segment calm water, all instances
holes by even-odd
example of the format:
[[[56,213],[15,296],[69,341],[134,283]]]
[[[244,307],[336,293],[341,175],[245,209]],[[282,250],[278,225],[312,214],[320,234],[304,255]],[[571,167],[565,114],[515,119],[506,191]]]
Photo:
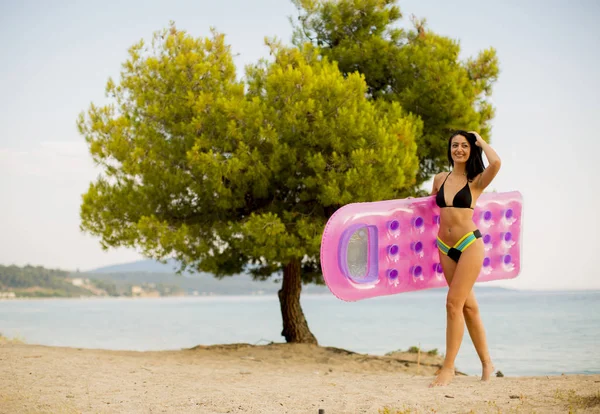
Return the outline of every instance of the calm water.
[[[0,333],[9,337],[19,337],[32,344],[122,350],[162,350],[223,343],[244,342],[258,344],[269,341],[282,342],[279,303],[275,296],[249,297],[214,297],[139,299],[89,299],[0,301]],[[600,292],[521,292],[497,290],[479,290],[478,296],[495,366],[506,375],[552,375],[564,373],[600,373]],[[419,344],[425,349],[437,348],[443,353],[445,333],[445,290],[409,293],[348,303],[327,295],[303,296],[302,305],[310,327],[321,345],[339,347],[363,353],[381,354]],[[466,373],[477,374],[480,370],[478,358],[465,329],[465,339],[457,360],[457,367]]]

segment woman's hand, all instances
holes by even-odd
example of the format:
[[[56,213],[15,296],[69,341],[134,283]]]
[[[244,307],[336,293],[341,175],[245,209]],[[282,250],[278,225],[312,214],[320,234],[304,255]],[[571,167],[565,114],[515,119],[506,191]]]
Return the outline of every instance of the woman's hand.
[[[478,133],[474,131],[470,131],[470,133],[474,135],[476,138],[476,142],[475,144],[480,147],[482,147],[482,144],[486,142],[482,139],[482,138]]]

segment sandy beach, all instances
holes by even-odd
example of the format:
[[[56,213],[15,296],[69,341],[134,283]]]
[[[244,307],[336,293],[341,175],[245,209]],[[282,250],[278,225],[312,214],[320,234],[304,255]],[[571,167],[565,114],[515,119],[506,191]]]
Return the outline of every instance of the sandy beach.
[[[93,350],[8,343],[0,345],[0,413],[189,413],[318,413],[320,408],[325,414],[350,413],[518,413],[600,412],[600,375],[585,375],[538,377],[495,377],[488,383],[481,383],[478,377],[459,375],[450,386],[430,389],[428,385],[441,361],[441,357],[422,354],[417,365],[417,354],[398,353],[388,356],[370,356],[337,349],[305,345],[274,344],[258,345],[237,344],[203,347],[177,351],[143,352]]]

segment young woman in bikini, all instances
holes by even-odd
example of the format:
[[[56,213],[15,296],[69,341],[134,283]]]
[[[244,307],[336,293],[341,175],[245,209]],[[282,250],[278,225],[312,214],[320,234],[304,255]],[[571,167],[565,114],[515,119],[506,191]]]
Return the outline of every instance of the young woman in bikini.
[[[481,269],[484,257],[484,248],[480,233],[473,220],[473,209],[477,200],[499,171],[501,162],[495,151],[475,132],[457,131],[450,137],[448,147],[448,159],[453,168],[449,173],[443,172],[436,175],[433,184],[432,195],[436,195],[436,203],[440,208],[440,228],[437,240],[443,272],[449,287],[446,303],[447,320],[446,335],[446,350],[444,362],[431,386],[448,385],[455,375],[455,360],[463,338],[465,323],[482,364],[482,381],[488,380],[494,370],[489,353],[485,332],[474,293],[472,289]],[[482,150],[490,163],[486,169],[483,164]]]

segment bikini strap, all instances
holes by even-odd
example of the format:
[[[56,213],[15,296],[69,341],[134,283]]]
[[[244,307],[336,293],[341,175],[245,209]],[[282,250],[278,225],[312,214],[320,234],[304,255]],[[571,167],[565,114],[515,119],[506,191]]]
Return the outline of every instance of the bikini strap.
[[[443,186],[448,178],[452,171],[450,171],[447,175],[445,179],[442,184],[442,186]],[[440,187],[441,189],[441,186]]]

